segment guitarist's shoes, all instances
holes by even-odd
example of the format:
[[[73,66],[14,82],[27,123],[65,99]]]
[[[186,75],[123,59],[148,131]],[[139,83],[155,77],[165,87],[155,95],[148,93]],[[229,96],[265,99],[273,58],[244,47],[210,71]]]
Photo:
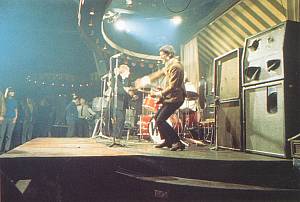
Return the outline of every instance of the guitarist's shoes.
[[[155,144],[155,148],[161,148],[166,147],[170,148],[173,146],[171,144],[164,142],[163,143],[156,145]]]
[[[172,145],[172,148],[169,150],[172,151],[177,151],[179,148],[182,152],[185,148],[185,146],[186,145],[182,144],[180,141]]]

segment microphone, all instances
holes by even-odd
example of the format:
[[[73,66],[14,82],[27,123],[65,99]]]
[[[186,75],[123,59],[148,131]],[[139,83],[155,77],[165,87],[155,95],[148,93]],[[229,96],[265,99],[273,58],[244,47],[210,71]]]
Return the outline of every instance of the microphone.
[[[116,58],[120,57],[123,53],[120,53],[116,54],[110,57],[115,58]]]

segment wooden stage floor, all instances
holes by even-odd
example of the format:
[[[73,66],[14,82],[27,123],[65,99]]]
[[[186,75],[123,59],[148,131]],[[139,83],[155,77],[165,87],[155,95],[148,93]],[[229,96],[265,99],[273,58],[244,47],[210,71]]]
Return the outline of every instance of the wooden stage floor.
[[[183,151],[170,151],[167,148],[161,149],[154,148],[154,144],[144,140],[141,141],[137,140],[128,140],[130,141],[121,140],[121,144],[126,145],[122,147],[118,146],[109,147],[111,140],[96,138],[97,139],[87,138],[36,138],[1,155],[0,158],[23,158],[32,157],[30,158],[39,157],[79,157],[124,156],[130,156],[137,155],[175,158],[192,159],[201,159],[220,160],[224,161],[228,160],[233,161],[286,161],[290,161],[290,160],[247,153],[228,150],[220,150],[216,151],[210,149],[209,145],[201,146],[192,145],[188,147]]]

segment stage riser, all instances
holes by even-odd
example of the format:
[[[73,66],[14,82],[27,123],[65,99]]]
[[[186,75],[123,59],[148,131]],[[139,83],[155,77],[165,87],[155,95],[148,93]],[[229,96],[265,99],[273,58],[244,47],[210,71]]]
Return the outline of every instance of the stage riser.
[[[260,186],[268,186],[280,188],[294,188],[298,187],[291,161],[273,161],[269,162],[259,161],[219,161],[187,159],[177,159],[139,156],[130,156],[132,157],[76,158],[45,158],[1,159],[1,169],[10,180],[16,182],[21,179],[31,179],[32,181],[23,197],[27,199],[33,199],[36,197],[59,197],[66,199],[75,201],[78,199],[95,199],[108,197],[109,198],[141,198],[146,196],[151,197],[155,189],[160,190],[168,189],[173,197],[177,195],[183,195],[187,191],[196,197],[200,196],[197,193],[201,192],[210,193],[214,196],[216,190],[209,190],[201,188],[179,187],[169,187],[169,185],[163,185],[143,183],[126,179],[115,172],[121,169],[147,176],[176,176],[186,178],[225,182],[229,182]]]
[[[66,173],[75,177],[104,177],[109,176],[115,171],[121,168],[135,172],[149,175],[164,176],[168,175],[188,178],[240,183],[270,186],[285,188],[289,188],[297,186],[297,182],[293,181],[294,173],[291,161],[218,161],[210,160],[174,159],[157,157],[108,157],[103,159],[93,158],[67,158],[49,159],[45,158],[41,159],[22,159],[15,161],[6,160],[1,166],[3,172],[12,179],[22,179],[26,175],[29,179],[38,176],[54,176],[61,173]],[[280,175],[280,180],[277,179]]]

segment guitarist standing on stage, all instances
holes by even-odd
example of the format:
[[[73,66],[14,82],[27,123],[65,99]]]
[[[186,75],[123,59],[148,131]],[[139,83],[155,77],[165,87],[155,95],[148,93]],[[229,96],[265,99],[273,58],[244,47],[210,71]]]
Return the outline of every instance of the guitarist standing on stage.
[[[186,94],[184,83],[184,75],[183,66],[177,58],[175,58],[175,52],[173,46],[169,45],[165,45],[160,48],[160,59],[164,62],[165,66],[164,68],[147,76],[145,76],[140,79],[136,80],[135,84],[137,88],[143,87],[162,76],[165,76],[166,83],[164,89],[157,91],[151,91],[150,95],[159,97],[163,106],[158,110],[155,116],[156,125],[161,136],[161,138],[165,140],[164,142],[154,147],[158,148],[169,147],[171,151],[182,150],[186,147],[181,143],[178,135],[174,129],[167,123],[167,119],[183,104]]]

